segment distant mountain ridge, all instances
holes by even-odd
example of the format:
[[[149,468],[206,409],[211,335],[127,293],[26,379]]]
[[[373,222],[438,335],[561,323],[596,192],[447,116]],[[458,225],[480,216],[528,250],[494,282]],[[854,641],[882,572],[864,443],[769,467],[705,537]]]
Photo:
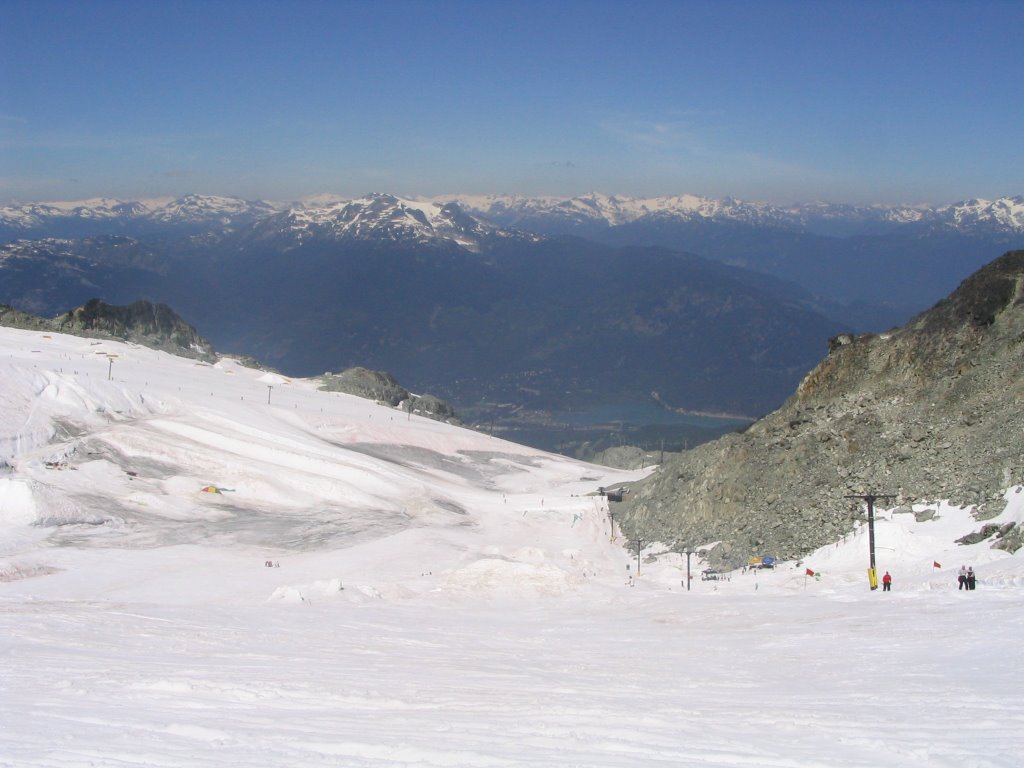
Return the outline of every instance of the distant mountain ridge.
[[[965,201],[945,206],[860,206],[819,202],[789,206],[687,195],[642,198],[594,193],[571,198],[451,195],[414,199],[379,193],[352,199],[320,194],[292,204],[198,195],[148,201],[93,200],[0,207],[0,241],[115,235],[169,241],[200,237],[209,242],[240,234],[231,248],[259,247],[272,242],[282,251],[308,241],[449,244],[482,253],[495,240],[574,236],[613,246],[651,246],[685,252],[771,276],[803,287],[829,317],[857,328],[878,331],[897,325],[949,293],[961,280],[999,252],[1024,247],[1024,196]]]
[[[171,305],[202,327],[219,348],[252,356],[296,376],[360,366],[389,371],[415,388],[435,392],[464,410],[466,404],[527,403],[544,409],[649,400],[652,390],[676,408],[742,414],[765,412],[819,358],[827,338],[846,327],[821,315],[802,291],[768,277],[662,248],[623,248],[570,238],[552,238],[488,225],[456,204],[414,203],[389,195],[372,195],[359,200],[283,212],[242,225],[178,237],[133,238],[120,235],[22,240],[0,246],[0,301],[44,316],[97,295],[112,303],[129,303],[140,296]]]
[[[150,234],[157,232],[177,231],[190,232],[213,228],[233,227],[274,214],[280,207],[264,201],[248,201],[232,197],[189,194],[179,198],[165,198],[131,201],[103,198],[64,202],[41,202],[0,206],[0,237],[7,239],[49,237],[79,237],[102,234]]]
[[[290,208],[260,220],[245,236],[252,240],[275,238],[291,239],[296,243],[311,239],[331,242],[360,241],[381,243],[398,242],[423,245],[434,244],[456,245],[478,252],[487,240],[516,238],[537,241],[537,236],[502,229],[465,212],[457,203],[426,202],[409,200],[382,193],[376,193],[361,198],[312,207]]]
[[[1008,196],[992,200],[975,199],[939,206],[909,205],[854,205],[819,202],[783,206],[731,198],[718,199],[689,194],[645,198],[594,193],[572,197],[503,195],[477,196],[456,194],[423,198],[404,198],[376,193],[358,198],[314,196],[303,202],[280,203],[231,197],[190,194],[176,199],[125,200],[98,198],[67,202],[37,202],[0,206],[0,229],[9,236],[22,232],[61,236],[58,227],[89,222],[142,222],[185,225],[232,226],[284,213],[309,225],[336,218],[347,208],[372,208],[374,199],[385,198],[399,201],[408,215],[433,220],[453,203],[496,227],[547,230],[565,233],[586,225],[619,226],[650,217],[732,222],[758,226],[770,226],[822,234],[881,234],[909,226],[964,231],[1024,233],[1024,196]]]
[[[727,198],[717,199],[693,195],[640,198],[592,193],[571,198],[511,196],[453,196],[467,209],[503,225],[531,227],[542,226],[563,228],[597,223],[611,228],[648,218],[723,221],[750,225],[778,227],[821,234],[880,234],[905,225],[926,225],[957,229],[975,229],[980,227],[1011,232],[1024,232],[1024,196],[1006,197],[991,201],[974,200],[939,206],[859,206],[820,202],[782,206]]]

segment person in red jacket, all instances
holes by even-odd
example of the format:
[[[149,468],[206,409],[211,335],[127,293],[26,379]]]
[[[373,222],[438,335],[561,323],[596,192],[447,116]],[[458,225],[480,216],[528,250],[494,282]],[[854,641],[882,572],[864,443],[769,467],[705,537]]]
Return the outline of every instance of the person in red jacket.
[[[892,578],[888,571],[886,571],[882,579],[883,587],[883,591],[891,591]]]

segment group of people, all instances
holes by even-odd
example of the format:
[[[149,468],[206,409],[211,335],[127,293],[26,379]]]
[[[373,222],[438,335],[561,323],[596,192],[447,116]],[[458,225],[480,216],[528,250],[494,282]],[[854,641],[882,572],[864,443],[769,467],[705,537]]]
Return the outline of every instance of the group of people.
[[[958,589],[963,590],[974,590],[976,587],[976,575],[972,567],[961,566],[958,575]],[[887,570],[882,578],[882,583],[883,591],[891,591],[892,578]]]
[[[958,590],[974,590],[976,585],[976,576],[973,567],[961,566],[958,575]]]
[[[959,589],[975,590],[976,585],[976,576],[973,567],[962,566],[959,572],[958,577]],[[887,570],[881,579],[883,591],[891,591],[892,585],[892,577]],[[633,587],[633,578],[631,574],[627,583]],[[707,570],[702,578],[707,579]],[[685,586],[685,580],[681,583]],[[714,578],[718,578],[717,573]],[[808,570],[809,575],[812,572]],[[628,564],[626,569],[629,570]]]

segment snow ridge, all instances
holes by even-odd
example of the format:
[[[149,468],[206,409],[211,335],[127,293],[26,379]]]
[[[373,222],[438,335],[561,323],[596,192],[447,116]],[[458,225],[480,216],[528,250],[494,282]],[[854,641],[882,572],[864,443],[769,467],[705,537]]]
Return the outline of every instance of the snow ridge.
[[[1006,197],[995,200],[974,200],[936,207],[918,206],[858,206],[820,202],[782,206],[730,198],[716,199],[687,194],[674,196],[639,198],[592,193],[572,198],[506,196],[450,196],[471,212],[502,223],[517,224],[531,218],[602,224],[611,227],[657,217],[696,220],[730,221],[759,226],[776,226],[814,230],[816,223],[837,222],[865,225],[886,223],[896,225],[922,224],[964,230],[992,229],[1010,232],[1024,232],[1024,197]]]
[[[416,243],[451,243],[476,252],[486,238],[514,236],[518,234],[504,232],[464,212],[459,204],[448,201],[409,199],[381,193],[375,193],[350,201],[317,199],[314,204],[293,207],[266,221],[263,228],[268,233],[286,234],[300,241],[313,237],[334,240],[365,240]]]
[[[130,201],[109,198],[0,205],[0,226],[26,231],[43,229],[52,221],[145,221],[166,224],[202,224],[229,226],[239,222],[276,219],[280,227],[301,237],[316,232],[338,238],[379,236],[405,240],[447,240],[473,248],[483,236],[496,233],[495,227],[515,227],[538,222],[615,227],[643,220],[669,219],[721,221],[813,231],[841,225],[857,228],[917,226],[968,232],[1024,233],[1024,196],[1003,197],[995,200],[973,199],[943,206],[860,206],[820,202],[781,206],[729,197],[718,199],[690,194],[642,198],[594,192],[573,197],[502,195],[448,195],[422,198],[400,197],[380,192],[349,200],[328,194],[313,195],[288,205],[230,197],[191,194],[183,197]]]
[[[161,198],[133,201],[105,198],[96,198],[78,201],[43,202],[0,206],[0,224],[15,229],[29,230],[45,228],[51,221],[147,221],[164,223],[215,224],[228,225],[240,218],[254,219],[268,216],[279,210],[279,206],[263,201],[246,201],[239,198],[190,194],[180,198]]]

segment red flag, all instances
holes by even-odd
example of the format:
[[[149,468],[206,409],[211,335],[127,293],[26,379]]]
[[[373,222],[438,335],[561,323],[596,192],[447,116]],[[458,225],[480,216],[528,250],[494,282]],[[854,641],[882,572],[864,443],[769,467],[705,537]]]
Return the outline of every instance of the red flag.
[[[933,561],[933,567],[936,568],[941,568],[941,566],[939,562],[935,561]]]
[[[806,576],[813,576],[816,574],[815,573],[812,569],[808,568],[805,571]]]

